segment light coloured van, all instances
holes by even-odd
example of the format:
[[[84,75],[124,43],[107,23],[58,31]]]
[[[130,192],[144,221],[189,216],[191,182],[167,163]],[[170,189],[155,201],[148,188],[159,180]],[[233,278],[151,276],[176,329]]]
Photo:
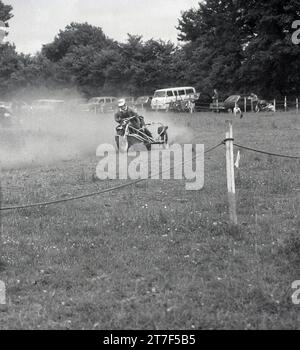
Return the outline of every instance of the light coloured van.
[[[177,87],[175,88],[171,88],[156,90],[154,94],[154,96],[152,100],[151,105],[152,110],[168,110],[171,102],[175,102],[179,100],[188,100],[192,98],[196,95],[196,91],[194,87]]]

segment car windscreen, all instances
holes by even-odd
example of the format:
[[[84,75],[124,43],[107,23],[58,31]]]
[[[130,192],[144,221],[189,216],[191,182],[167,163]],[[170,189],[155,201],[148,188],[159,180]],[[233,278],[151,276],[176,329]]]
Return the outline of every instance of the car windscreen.
[[[238,95],[233,95],[235,96],[231,96],[227,98],[225,102],[237,102],[238,101],[240,96]]]
[[[166,95],[166,91],[156,91],[154,97],[156,98],[165,97]]]

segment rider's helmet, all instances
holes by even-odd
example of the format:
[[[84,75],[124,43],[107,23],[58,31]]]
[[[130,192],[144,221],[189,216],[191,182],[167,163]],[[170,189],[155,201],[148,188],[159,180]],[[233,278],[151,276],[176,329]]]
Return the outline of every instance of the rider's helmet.
[[[120,99],[118,102],[118,106],[120,110],[125,111],[129,108],[128,107],[126,103],[126,100],[124,99]]]

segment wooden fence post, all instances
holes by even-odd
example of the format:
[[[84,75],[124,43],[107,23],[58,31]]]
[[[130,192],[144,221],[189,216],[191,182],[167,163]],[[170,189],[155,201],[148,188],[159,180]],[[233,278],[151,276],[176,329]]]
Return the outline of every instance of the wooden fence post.
[[[0,312],[2,311],[6,311],[6,289],[5,284],[4,282],[0,280]],[[2,212],[0,212],[0,264],[2,263],[2,259],[4,254],[4,250],[2,234],[3,228],[1,218]],[[0,184],[0,207],[2,203],[2,195],[1,182]],[[1,179],[1,174],[2,170],[1,167],[1,163],[0,166],[0,181]]]
[[[300,99],[296,98],[296,112],[299,113],[299,100]]]
[[[276,99],[274,99],[274,112],[276,112]]]
[[[227,178],[228,196],[229,208],[230,220],[233,224],[237,225],[238,221],[237,219],[236,206],[236,195],[235,186],[234,163],[234,148],[233,131],[232,122],[230,121],[226,121],[229,126],[229,132],[226,132],[226,166]]]
[[[2,309],[6,304],[6,287],[4,282],[0,280],[0,309]]]
[[[244,97],[244,111],[246,114],[247,110],[247,99],[248,98]]]
[[[285,95],[284,103],[285,113],[287,110],[287,98]]]

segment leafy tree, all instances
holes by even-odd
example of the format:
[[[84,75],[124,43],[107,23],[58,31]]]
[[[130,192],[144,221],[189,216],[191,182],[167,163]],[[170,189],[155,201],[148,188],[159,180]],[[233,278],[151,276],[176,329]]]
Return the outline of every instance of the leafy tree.
[[[299,46],[292,45],[291,38],[291,28],[292,22],[300,17],[300,0],[273,0],[267,1],[250,0],[246,1],[234,0],[208,0],[199,4],[199,8],[186,11],[179,21],[179,39],[186,43],[183,48],[187,68],[185,72],[186,79],[195,84],[201,91],[210,90],[215,87],[227,94],[238,91],[248,93],[253,90],[267,97],[276,95],[293,94],[299,94],[300,79]]]
[[[171,42],[165,42],[161,40],[156,41],[152,39],[145,42],[142,41],[142,37],[128,35],[128,41],[124,44],[120,45],[120,52],[122,59],[120,63],[123,74],[123,89],[129,93],[134,95],[147,94],[152,93],[155,89],[170,85],[175,81],[172,69],[172,57],[176,50],[174,46]]]
[[[104,71],[108,63],[106,56],[109,51],[112,58],[111,51],[119,49],[117,43],[105,35],[101,28],[90,25],[86,23],[72,23],[56,36],[53,42],[43,46],[42,52],[42,56],[51,62],[54,71],[52,77],[57,86],[65,88],[75,86],[79,88],[84,94],[89,96],[101,93],[105,80]]]
[[[0,0],[0,20],[6,23],[7,22],[13,17],[12,10],[13,9],[12,6],[8,5],[6,5]]]
[[[82,44],[75,44],[67,46],[64,39],[60,41],[61,37],[65,37],[65,32],[60,32],[60,38],[55,38],[54,42],[45,46],[42,51],[42,55],[54,65],[54,73],[52,76],[53,80],[61,87],[76,86],[81,92],[89,97],[91,96],[107,94],[119,95],[138,95],[151,93],[158,87],[165,86],[176,80],[176,74],[174,74],[172,64],[172,56],[176,50],[173,44],[169,42],[151,40],[144,42],[141,36],[128,35],[128,39],[126,43],[119,44],[105,37],[106,41],[101,43],[95,42],[92,37],[90,41],[80,40]],[[81,29],[86,27],[77,26],[76,40],[85,36],[80,33]],[[70,25],[66,31],[69,32]]]
[[[52,43],[43,46],[42,52],[46,57],[52,61],[56,62],[60,60],[68,54],[73,52],[75,50],[80,46],[89,46],[97,50],[113,45],[114,41],[106,37],[101,28],[90,25],[87,23],[72,23],[63,30],[61,30]]]
[[[24,83],[26,82],[23,72],[25,62],[24,55],[19,55],[16,51],[14,46],[7,43],[0,45],[0,96],[6,96],[10,94],[20,87]]]
[[[3,44],[0,43],[0,95],[4,96],[8,94],[12,90],[14,89],[14,84],[12,78],[14,73],[21,69],[21,62],[17,53],[16,52],[15,47],[7,43]],[[10,5],[6,5],[0,0],[0,20],[4,22],[8,26],[8,22],[13,16],[12,12],[12,8]]]
[[[175,85],[193,85],[201,92],[210,93],[215,87],[226,95],[237,92],[246,93],[255,92],[264,97],[273,97],[277,95],[300,95],[300,65],[299,54],[300,46],[294,45],[291,40],[293,21],[300,18],[300,0],[272,0],[265,2],[254,0],[207,0],[199,3],[198,8],[191,9],[183,13],[178,23],[179,37],[183,45],[176,47],[173,43],[152,39],[145,42],[141,36],[129,35],[126,43],[119,43],[107,37],[100,28],[84,23],[72,23],[58,33],[53,42],[44,45],[41,52],[34,56],[18,54],[14,46],[7,43],[0,46],[0,95],[7,95],[17,90],[29,90],[37,87],[41,92],[43,86],[53,89],[69,89],[74,87],[88,97],[107,94],[114,95],[136,95],[151,94],[155,89]],[[0,1],[0,19],[6,23],[12,18],[12,7]]]
[[[268,97],[273,97],[277,95],[300,95],[300,47],[293,44],[291,39],[292,33],[292,25],[293,21],[300,18],[300,0],[271,0],[267,2],[253,1],[248,2],[246,17],[248,27],[251,29],[251,37],[245,51],[245,60],[242,66],[241,73],[246,84],[252,88]]]
[[[146,42],[144,48],[145,73],[144,82],[140,80],[139,83],[140,86],[144,85],[150,91],[160,88],[167,87],[174,84],[178,79],[177,73],[174,69],[173,62],[177,49],[170,41],[165,42],[161,40],[156,41],[152,39]]]
[[[198,9],[192,9],[183,13],[182,17],[179,21],[178,29],[180,32],[178,39],[187,43],[183,48],[186,58],[186,78],[193,83],[201,90],[211,90],[214,86],[227,91],[232,91],[239,82],[238,72],[244,57],[243,47],[247,41],[248,35],[248,29],[245,25],[244,14],[241,0],[208,0],[200,4]]]

